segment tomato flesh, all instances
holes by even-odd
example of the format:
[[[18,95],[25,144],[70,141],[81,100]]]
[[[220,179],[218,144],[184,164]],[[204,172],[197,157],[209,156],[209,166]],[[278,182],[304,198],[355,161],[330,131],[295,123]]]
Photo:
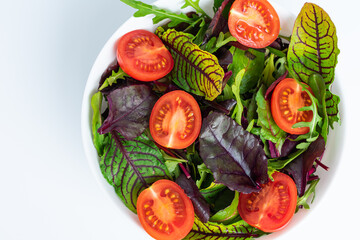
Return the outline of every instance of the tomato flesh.
[[[271,44],[278,37],[280,30],[280,23],[279,18],[277,13],[270,3],[266,0],[236,0],[232,5],[229,13],[229,17],[228,24],[230,32],[240,43],[246,46],[254,48],[263,48]]]
[[[240,195],[238,209],[240,215],[248,224],[257,228],[265,232],[273,232],[281,230],[289,223],[295,212],[297,201],[297,190],[294,181],[287,175],[276,171],[272,176],[275,180],[273,182],[269,181],[270,182],[262,186],[261,192],[247,194],[241,193]]]
[[[310,122],[313,117],[313,111],[299,111],[298,109],[306,106],[310,106],[312,103],[311,99],[306,91],[302,91],[302,87],[295,79],[287,78],[279,83],[275,88],[271,100],[271,110],[274,120],[279,127],[286,132],[293,134],[305,134],[310,131],[308,127],[294,128],[292,127],[295,123],[300,122]],[[309,87],[308,89],[310,92],[311,90]]]
[[[153,81],[161,78],[168,74],[172,70],[174,63],[173,58],[160,39],[154,33],[144,30],[134,30],[124,35],[118,40],[117,47],[117,59],[120,66],[125,73],[138,80],[143,81]]]
[[[181,187],[174,182],[169,180],[162,179],[157,181],[150,187],[141,192],[137,201],[137,210],[139,219],[146,232],[154,238],[158,240],[166,240],[171,239],[175,240],[184,238],[191,230],[194,222],[194,209],[191,201],[181,188]]]
[[[155,142],[164,147],[175,149],[184,149],[193,143],[199,135],[201,127],[201,112],[199,106],[194,98],[189,94],[181,90],[176,90],[163,95],[156,103],[153,108],[150,118],[150,132]]]

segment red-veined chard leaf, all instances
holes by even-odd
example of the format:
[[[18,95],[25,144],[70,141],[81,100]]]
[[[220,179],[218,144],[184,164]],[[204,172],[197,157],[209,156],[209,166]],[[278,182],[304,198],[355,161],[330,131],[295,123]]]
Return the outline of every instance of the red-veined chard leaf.
[[[163,157],[160,151],[151,139],[144,133],[132,141],[128,141],[115,131],[111,131],[111,133],[107,134],[108,142],[105,147],[103,156],[101,157],[100,168],[105,179],[114,187],[117,194],[128,208],[132,211],[136,213],[136,204],[138,196],[142,190],[143,190],[159,179],[171,179],[170,175],[167,168],[164,163]]]
[[[333,123],[339,121],[339,115],[338,106],[340,98],[330,92],[331,84],[333,83],[335,75],[335,67],[337,63],[337,57],[340,52],[337,45],[338,40],[336,33],[336,29],[334,24],[327,13],[320,7],[312,3],[305,3],[295,22],[288,52],[289,71],[291,75],[302,81],[306,82],[311,74],[316,73],[320,74],[324,79],[326,86],[326,108],[329,119],[330,126],[333,127]]]
[[[109,113],[103,124],[98,130],[100,134],[104,134],[114,130],[118,132],[127,139],[133,139],[140,135],[148,127],[151,110],[158,98],[152,92],[150,87],[142,84],[143,85],[133,85],[117,89],[111,92],[107,97],[109,108]]]
[[[232,190],[247,193],[258,191],[261,189],[260,184],[264,184],[268,181],[267,168],[267,161],[261,141],[242,127],[229,117],[220,113],[212,112],[204,119],[199,139],[200,143],[199,152],[205,164],[213,173],[214,178],[217,183],[222,183]]]
[[[195,215],[194,223],[193,227],[189,234],[183,239],[188,240],[196,240],[200,239],[204,240],[221,239],[233,239],[242,240],[251,239],[254,237],[258,237],[264,234],[255,228],[248,225],[244,220],[240,220],[232,224],[226,225],[220,223],[212,222],[202,223]]]
[[[213,100],[222,92],[222,83],[224,76],[224,71],[219,64],[216,56],[199,48],[197,45],[192,42],[193,37],[192,35],[177,31],[173,29],[169,29],[164,32],[163,28],[158,28],[156,32],[157,34],[162,40],[167,48],[169,49],[174,60],[174,68],[168,76],[174,83],[184,90],[200,96],[204,96],[206,100]]]
[[[274,143],[279,154],[281,154],[281,152],[282,146],[285,141],[287,137],[287,133],[280,129],[274,120],[271,113],[270,104],[266,99],[265,101],[265,96],[266,90],[264,86],[261,86],[256,95],[256,100],[258,108],[257,109],[258,116],[258,120],[257,124],[261,127],[260,134],[263,139],[268,140]]]

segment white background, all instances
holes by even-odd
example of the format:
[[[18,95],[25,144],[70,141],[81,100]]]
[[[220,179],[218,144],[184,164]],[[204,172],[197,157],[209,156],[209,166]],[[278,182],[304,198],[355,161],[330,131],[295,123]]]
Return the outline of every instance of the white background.
[[[0,0],[0,151],[0,240],[91,239],[143,239],[146,235],[142,233],[134,237],[135,232],[128,231],[120,210],[104,193],[93,177],[84,154],[81,141],[80,124],[81,102],[88,74],[97,55],[109,37],[135,11],[118,0],[14,0],[10,1]],[[360,37],[358,11],[360,4],[352,0],[312,0],[327,11],[336,25],[341,51],[336,73],[342,101],[342,131],[345,131],[344,146],[334,178],[324,197],[298,225],[290,230],[291,239],[358,239],[359,193],[358,189],[360,172],[358,135],[359,103],[359,41]],[[297,14],[305,1],[301,0],[274,0]]]

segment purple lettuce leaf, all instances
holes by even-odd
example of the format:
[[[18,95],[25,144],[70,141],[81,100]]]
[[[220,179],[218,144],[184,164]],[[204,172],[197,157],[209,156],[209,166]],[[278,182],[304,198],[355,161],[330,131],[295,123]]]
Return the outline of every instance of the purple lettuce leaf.
[[[253,135],[248,132],[239,125],[232,118],[220,113],[212,112],[204,119],[199,139],[200,144],[199,146],[200,154],[206,166],[212,171],[216,182],[224,184],[232,190],[247,193],[256,192],[261,189],[260,184],[264,184],[268,181],[267,166],[267,159],[261,141]]]
[[[300,197],[304,195],[307,183],[309,179],[311,173],[313,173],[313,166],[316,159],[320,158],[323,154],[325,150],[325,143],[324,138],[320,136],[317,140],[311,143],[306,151],[287,165],[283,170],[291,175],[294,180]]]
[[[109,113],[102,125],[98,130],[99,134],[104,134],[113,131],[119,132],[124,137],[128,140],[131,140],[139,136],[148,127],[148,123],[152,108],[156,102],[157,98],[151,90],[149,86],[145,85],[133,85],[113,90],[107,97],[109,108]]]
[[[201,221],[201,222],[205,223],[209,220],[210,216],[210,207],[200,192],[193,179],[189,178],[186,177],[185,174],[180,174],[178,178],[176,179],[176,183],[181,187],[193,203],[194,209],[196,215]]]

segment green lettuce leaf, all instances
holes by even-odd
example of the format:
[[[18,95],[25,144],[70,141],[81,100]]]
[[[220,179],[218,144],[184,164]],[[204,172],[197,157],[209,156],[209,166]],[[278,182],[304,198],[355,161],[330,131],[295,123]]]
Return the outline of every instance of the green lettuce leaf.
[[[229,49],[233,56],[233,63],[229,65],[228,71],[232,71],[232,75],[228,81],[229,86],[234,82],[237,75],[243,68],[245,71],[240,87],[240,93],[243,94],[255,87],[259,80],[261,76],[264,69],[264,62],[265,54],[259,51],[253,49],[243,50],[238,48],[232,47]]]
[[[103,96],[101,92],[97,92],[92,96],[91,101],[91,106],[93,111],[92,122],[93,143],[97,151],[99,156],[103,156],[103,151],[106,138],[105,135],[102,135],[98,134],[97,130],[99,129],[103,122],[101,115],[101,109]]]
[[[195,15],[191,17],[189,17],[183,13],[181,13],[177,14],[165,9],[162,9],[153,5],[151,5],[144,3],[140,1],[132,0],[121,0],[121,1],[130,6],[136,9],[138,9],[138,11],[134,13],[134,17],[142,17],[151,14],[155,15],[152,19],[154,25],[165,19],[170,19],[169,27],[173,27],[181,23],[186,23],[191,24],[195,22],[199,17]]]
[[[258,115],[258,120],[257,124],[261,127],[260,134],[263,139],[268,140],[274,143],[279,153],[281,153],[281,148],[287,136],[287,133],[279,128],[275,122],[272,116],[269,102],[265,100],[265,95],[266,89],[264,85],[260,87],[260,88],[256,95],[256,100],[258,107],[257,111]]]
[[[334,24],[327,13],[320,7],[311,3],[305,3],[300,13],[296,19],[289,47],[288,54],[289,71],[291,75],[300,80],[307,83],[309,76],[314,73],[320,74],[324,79],[326,87],[326,108],[330,126],[333,127],[333,123],[340,121],[338,106],[340,98],[330,92],[330,89],[335,77],[335,68],[339,51],[337,44],[338,41],[336,33],[336,29]]]
[[[117,194],[127,207],[132,211],[136,213],[136,204],[138,196],[142,190],[151,186],[151,184],[160,179],[171,179],[170,174],[164,162],[162,154],[153,141],[151,141],[145,133],[144,133],[132,141],[127,141],[119,134],[113,131],[106,136],[110,139],[104,149],[104,153],[101,158],[100,164],[100,168],[105,179],[114,187]]]
[[[213,100],[222,92],[222,83],[224,75],[224,71],[219,64],[216,56],[199,48],[197,45],[192,42],[193,36],[182,32],[178,32],[173,29],[169,29],[165,32],[161,27],[155,32],[163,41],[166,47],[169,49],[174,60],[174,68],[168,76],[174,83],[184,90],[200,96],[204,96],[206,100]]]

